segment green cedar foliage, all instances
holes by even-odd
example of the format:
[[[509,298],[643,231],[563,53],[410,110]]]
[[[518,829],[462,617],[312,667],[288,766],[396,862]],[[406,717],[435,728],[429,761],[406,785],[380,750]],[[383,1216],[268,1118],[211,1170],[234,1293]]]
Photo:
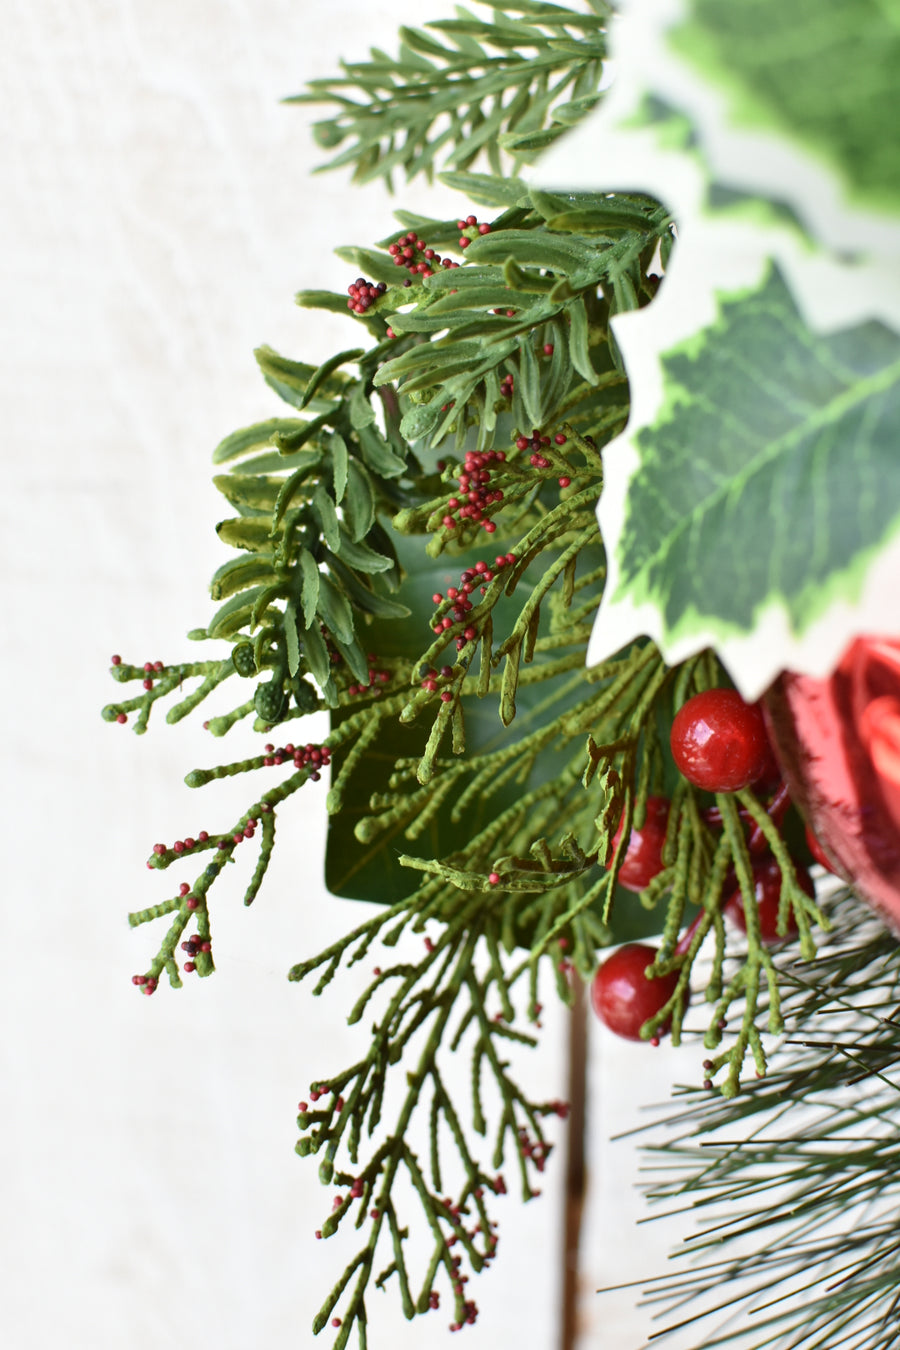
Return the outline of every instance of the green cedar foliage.
[[[543,1122],[565,1106],[536,1100],[518,1085],[510,1052],[533,1044],[542,969],[570,1002],[572,972],[589,979],[604,944],[661,931],[655,971],[680,975],[673,997],[642,1030],[648,1039],[667,1021],[679,1039],[696,955],[712,934],[707,1041],[725,1098],[736,1096],[747,1055],[765,1072],[762,1031],[781,1031],[778,966],[760,936],[744,818],[761,830],[783,869],[782,929],[795,919],[804,956],[812,957],[818,910],[800,886],[781,834],[752,792],[716,798],[721,827],[709,824],[711,800],[676,775],[666,735],[674,710],[693,693],[726,681],[712,652],[670,668],[645,638],[587,670],[584,656],[607,571],[594,511],[603,486],[603,450],[628,420],[628,387],[609,321],[617,312],[648,306],[659,284],[653,259],[668,256],[674,229],[665,208],[645,196],[542,193],[513,178],[470,171],[473,154],[500,130],[538,140],[565,90],[571,119],[590,103],[599,75],[604,5],[583,13],[521,0],[483,25],[466,12],[438,29],[457,54],[449,65],[408,30],[397,63],[379,53],[345,77],[371,104],[345,157],[363,178],[399,162],[411,174],[433,162],[435,143],[410,135],[408,158],[382,145],[375,112],[389,103],[422,135],[443,107],[427,90],[438,75],[461,109],[451,119],[456,185],[488,211],[449,222],[398,211],[399,227],[375,246],[340,251],[368,279],[348,302],[357,342],[314,367],[263,348],[256,353],[263,376],[288,411],[228,436],[215,451],[216,483],[230,508],[217,533],[233,552],[211,581],[214,615],[191,639],[231,645],[227,656],[146,669],[118,661],[113,678],[144,688],[103,711],[143,732],[155,703],[175,695],[166,720],[176,723],[226,684],[235,702],[205,725],[219,738],[245,718],[274,741],[254,757],[192,770],[189,786],[249,773],[255,785],[248,808],[223,830],[155,848],[148,865],[161,872],[186,863],[194,872],[168,900],[129,916],[135,927],[167,915],[170,925],[141,982],[151,994],[164,973],[180,986],[179,949],[201,977],[213,972],[210,891],[225,865],[260,834],[245,904],[259,894],[288,798],[330,766],[327,884],[336,893],[379,902],[370,918],[327,950],[292,967],[292,981],[315,977],[321,994],[342,966],[383,954],[349,1021],[369,1020],[372,1032],[359,1062],[312,1084],[298,1119],[298,1153],[318,1156],[323,1184],[340,1188],[321,1230],[324,1239],[352,1223],[362,1244],[315,1320],[317,1332],[341,1315],[334,1346],[366,1342],[370,1291],[393,1281],[407,1317],[435,1308],[442,1278],[452,1293],[454,1326],[477,1313],[462,1277],[494,1259],[492,1200],[507,1189],[502,1168],[512,1162],[527,1199],[551,1149]],[[662,871],[638,900],[616,884],[632,827],[642,823],[650,793],[672,798]],[[743,893],[749,940],[736,963],[720,909],[733,876]],[[471,1103],[451,1101],[443,1066],[459,1052],[471,1057]],[[322,746],[303,745],[298,719],[327,708],[332,726]],[[300,305],[348,313],[347,294],[301,292]],[[499,98],[511,83],[527,96],[524,112]],[[723,1040],[724,1017],[735,1006],[737,1033]],[[687,951],[677,945],[686,919],[694,922]]]

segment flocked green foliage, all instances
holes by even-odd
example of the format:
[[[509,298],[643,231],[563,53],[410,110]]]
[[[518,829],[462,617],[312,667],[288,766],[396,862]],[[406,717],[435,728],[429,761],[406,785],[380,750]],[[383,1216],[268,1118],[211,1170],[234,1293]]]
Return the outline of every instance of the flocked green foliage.
[[[486,212],[449,222],[398,211],[399,228],[374,247],[339,251],[359,276],[348,294],[302,291],[299,304],[348,314],[358,340],[317,367],[262,349],[256,355],[265,380],[290,411],[227,437],[214,453],[218,486],[233,513],[216,528],[233,555],[212,578],[213,618],[190,637],[232,647],[212,660],[142,668],[116,661],[113,677],[144,689],[103,711],[143,732],[154,703],[178,694],[166,720],[178,721],[229,680],[235,703],[205,724],[219,738],[244,719],[272,739],[258,755],[189,772],[192,788],[232,775],[253,775],[248,808],[221,830],[154,847],[149,866],[195,865],[174,896],[129,917],[135,927],[167,915],[170,926],[139,984],[152,994],[164,972],[177,988],[183,972],[212,973],[211,891],[226,862],[260,836],[244,903],[258,895],[290,796],[330,769],[327,881],[332,892],[378,902],[365,924],[289,972],[324,993],[341,967],[378,955],[379,964],[349,1020],[375,1019],[359,1063],[314,1081],[299,1119],[298,1153],[318,1155],[323,1184],[341,1188],[320,1230],[324,1239],[352,1220],[362,1233],[359,1251],[315,1318],[317,1332],[338,1317],[337,1350],[355,1333],[365,1347],[371,1290],[393,1280],[408,1317],[435,1308],[442,1278],[452,1291],[454,1326],[475,1319],[463,1272],[481,1270],[495,1255],[493,1203],[511,1161],[529,1198],[551,1147],[542,1122],[564,1104],[538,1101],[517,1084],[509,1050],[532,1044],[543,971],[568,1003],[573,972],[589,979],[602,945],[650,932],[662,933],[654,973],[679,972],[672,998],[641,1030],[648,1040],[668,1022],[677,1042],[691,986],[709,1002],[706,1042],[724,1098],[737,1095],[748,1056],[765,1073],[764,1034],[782,1031],[779,966],[760,934],[748,837],[754,828],[782,867],[781,932],[796,924],[802,955],[812,958],[819,911],[800,884],[772,798],[747,792],[710,798],[677,775],[667,745],[672,714],[693,693],[728,681],[711,651],[673,667],[642,637],[588,670],[584,653],[607,575],[594,509],[604,485],[604,450],[628,420],[629,390],[609,319],[652,303],[675,233],[666,208],[642,195],[538,192],[514,177],[470,172],[469,111],[450,120],[458,156],[454,184]],[[602,6],[590,6],[598,21],[525,0],[493,14],[502,89],[519,79],[536,111],[516,132],[537,135],[557,94],[599,77]],[[643,823],[649,795],[671,798],[663,869],[638,899],[617,885],[631,829]],[[414,130],[443,111],[431,94],[425,106],[409,32],[400,69],[376,52],[375,67],[347,67],[347,81],[375,105],[388,101],[378,80],[408,78],[420,101],[391,96]],[[431,163],[438,147],[385,152],[376,138],[346,153],[362,177],[401,164],[411,174]],[[471,1055],[471,1102],[451,1102],[444,1081],[448,1055]],[[740,885],[749,935],[737,951],[721,914],[728,887]],[[439,29],[466,56],[456,64],[480,80],[469,15]],[[323,744],[303,743],[302,717],[327,708],[332,724]],[[708,938],[712,969],[701,977],[696,958]],[[496,103],[491,139],[513,115]],[[463,73],[441,68],[454,98]]]
[[[647,1153],[647,1195],[667,1213],[690,1213],[697,1226],[679,1252],[679,1267],[647,1286],[645,1302],[658,1308],[660,1344],[666,1332],[692,1323],[703,1346],[754,1350],[773,1345],[805,1350],[839,1346],[848,1350],[885,1350],[896,1343],[900,1277],[896,1222],[900,1036],[896,1016],[900,977],[900,946],[859,903],[844,892],[829,906],[834,931],[813,967],[783,956],[779,961],[788,1034],[766,1079],[750,1085],[731,1103],[697,1089],[686,1090],[664,1121],[648,1128],[666,1131]]]
[[[494,174],[531,159],[596,105],[606,51],[606,25],[612,8],[603,0],[589,0],[577,9],[536,0],[475,0],[491,12],[487,16],[457,5],[455,18],[400,29],[401,44],[396,57],[374,48],[367,62],[343,63],[343,76],[311,80],[306,91],[287,102],[336,105],[335,114],[313,126],[317,142],[326,151],[351,142],[323,167],[352,166],[358,183],[382,177],[390,184],[397,170],[408,180],[421,173],[431,179],[438,164],[451,170],[446,180],[455,186],[453,170],[466,170],[484,154]]]

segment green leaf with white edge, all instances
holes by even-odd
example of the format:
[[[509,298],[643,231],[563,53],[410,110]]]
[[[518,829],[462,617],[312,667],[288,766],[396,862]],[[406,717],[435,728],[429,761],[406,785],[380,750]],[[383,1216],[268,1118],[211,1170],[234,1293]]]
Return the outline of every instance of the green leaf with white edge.
[[[670,662],[711,644],[718,650],[745,697],[757,697],[783,667],[826,670],[855,632],[900,630],[900,603],[896,581],[900,532],[900,334],[872,320],[822,333],[809,329],[780,273],[772,266],[756,286],[720,299],[716,318],[705,329],[659,354],[662,396],[651,418],[633,419],[626,434],[604,456],[619,472],[608,481],[598,516],[610,556],[610,577],[588,658],[593,661],[640,631],[652,634]],[[629,370],[651,331],[652,307],[640,334],[617,321]],[[639,326],[644,313],[629,318]]]
[[[900,223],[900,88],[900,5],[890,0],[790,0],[742,0],[724,5],[715,0],[688,0],[664,38],[672,90],[676,73],[679,78],[679,101],[691,112],[714,174],[743,187],[791,202],[809,230],[834,249],[869,248],[896,253]]]
[[[788,161],[800,187],[806,181],[791,156],[785,161],[771,147],[763,157],[739,154],[733,126],[694,114],[707,88],[666,46],[666,28],[687,9],[687,0],[650,0],[631,7],[616,25],[617,78],[602,107],[549,151],[532,176],[543,188],[579,192],[628,191],[659,200],[677,221],[678,239],[661,292],[647,309],[614,317],[611,327],[628,373],[632,413],[626,433],[605,450],[605,484],[598,515],[610,553],[610,580],[587,655],[595,663],[641,633],[653,635],[672,663],[707,645],[715,646],[745,698],[755,698],[783,667],[821,675],[832,667],[846,642],[860,632],[900,630],[900,547],[887,524],[877,538],[859,539],[859,552],[841,559],[824,564],[825,581],[815,579],[823,548],[828,552],[839,536],[817,541],[808,577],[785,597],[768,584],[753,603],[752,618],[742,629],[727,616],[682,612],[677,636],[670,628],[672,601],[658,593],[651,598],[642,579],[632,595],[618,573],[624,523],[632,508],[630,486],[641,470],[640,436],[653,436],[672,413],[677,399],[665,358],[672,353],[709,353],[719,332],[722,297],[751,305],[774,268],[784,281],[800,326],[782,328],[774,339],[787,344],[770,361],[787,388],[796,342],[815,351],[873,322],[892,335],[900,331],[900,236],[877,229],[843,235],[803,229],[802,193],[785,192],[782,171]],[[717,406],[744,406],[747,380],[740,365],[718,372]],[[884,248],[881,256],[833,254],[820,241],[865,239]],[[840,474],[825,456],[815,486],[820,497],[843,496]],[[664,500],[677,496],[680,459],[655,483]],[[698,589],[691,575],[675,576],[675,555],[667,585],[680,594]],[[763,532],[741,546],[763,556],[769,552],[769,518]],[[838,196],[819,175],[822,202],[830,213]],[[850,509],[857,520],[862,502]]]

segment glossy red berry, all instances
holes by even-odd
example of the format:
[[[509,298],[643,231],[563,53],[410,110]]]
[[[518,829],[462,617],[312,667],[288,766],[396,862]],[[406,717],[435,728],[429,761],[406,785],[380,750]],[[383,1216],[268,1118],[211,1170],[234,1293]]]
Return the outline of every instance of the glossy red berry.
[[[632,829],[624,861],[618,875],[619,884],[630,891],[641,892],[663,868],[662,851],[665,842],[669,811],[669,800],[652,796],[647,798],[645,824],[639,829]],[[613,840],[613,854],[620,840],[623,822],[621,822]]]
[[[782,882],[782,873],[775,859],[771,857],[753,865],[754,891],[758,910],[761,938],[767,946],[784,940],[778,933],[777,924]],[[724,901],[723,912],[745,933],[747,928],[743,897],[739,887],[736,887]],[[794,865],[799,886],[812,898],[815,894],[814,883],[804,866]],[[797,927],[792,913],[789,918],[785,937],[791,937],[797,934]]]
[[[678,979],[677,971],[662,977],[650,979],[645,972],[656,956],[656,949],[649,945],[632,943],[620,947],[600,967],[591,984],[591,1003],[595,1013],[607,1028],[625,1039],[639,1040],[641,1028],[647,1020],[659,1012],[674,992]]]
[[[770,750],[762,714],[758,707],[746,703],[735,690],[716,688],[696,695],[683,705],[674,718],[671,731],[671,748],[676,765],[685,778],[695,786],[713,792],[731,792],[744,788],[758,779],[768,764]]]

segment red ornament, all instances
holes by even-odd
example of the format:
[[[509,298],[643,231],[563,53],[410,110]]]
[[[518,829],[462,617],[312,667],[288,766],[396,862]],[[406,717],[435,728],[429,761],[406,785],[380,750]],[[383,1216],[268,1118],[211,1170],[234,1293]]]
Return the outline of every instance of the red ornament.
[[[823,680],[786,671],[765,695],[766,722],[791,793],[831,866],[900,934],[900,638],[859,637],[848,647],[834,672]]]
[[[778,934],[777,924],[782,882],[782,873],[775,859],[771,857],[753,865],[754,890],[759,918],[760,934],[764,943],[768,945],[785,940]],[[747,928],[743,896],[737,885],[723,904],[723,912],[745,933]],[[803,890],[813,899],[815,894],[814,884],[806,869],[801,866],[795,866],[797,880]],[[786,938],[796,935],[797,929],[793,914],[789,914]]]
[[[770,752],[762,713],[756,705],[748,705],[734,689],[715,688],[694,696],[680,708],[673,721],[671,732],[671,746],[676,765],[685,778],[695,786],[713,792],[731,792],[747,787],[766,772]]]
[[[670,804],[667,799],[651,796],[647,798],[645,824],[639,829],[632,829],[623,863],[618,875],[618,881],[625,889],[640,893],[663,868],[662,851],[665,842]],[[613,839],[613,854],[618,846],[624,822],[624,816]]]
[[[641,1028],[647,1020],[659,1012],[674,992],[678,981],[678,972],[650,980],[645,973],[656,957],[658,951],[650,945],[632,943],[620,947],[600,967],[591,984],[591,1004],[600,1021],[618,1036],[639,1041]]]

